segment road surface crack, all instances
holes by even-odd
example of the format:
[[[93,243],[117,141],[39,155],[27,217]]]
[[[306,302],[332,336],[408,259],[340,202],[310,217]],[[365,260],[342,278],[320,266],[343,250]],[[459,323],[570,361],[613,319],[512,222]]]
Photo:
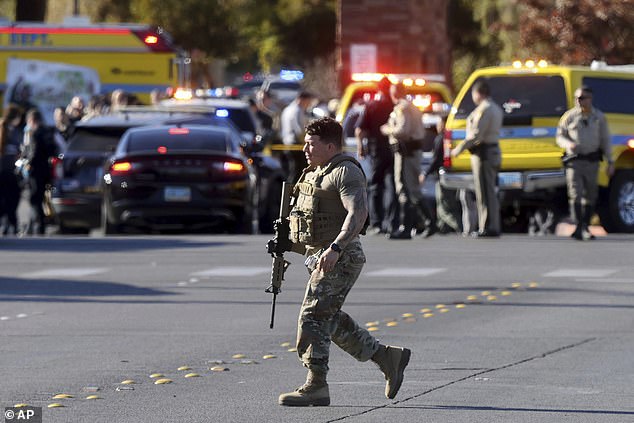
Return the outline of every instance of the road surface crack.
[[[408,397],[404,399],[395,401],[389,404],[373,407],[364,411],[348,415],[332,420],[328,420],[327,423],[342,421],[346,419],[363,415],[382,409],[409,401],[450,386],[485,374],[513,367],[535,360],[548,357],[548,356],[574,348],[596,340],[596,338],[589,338],[570,344],[521,360],[494,368],[486,369],[466,376],[446,383],[429,389],[418,394]]]

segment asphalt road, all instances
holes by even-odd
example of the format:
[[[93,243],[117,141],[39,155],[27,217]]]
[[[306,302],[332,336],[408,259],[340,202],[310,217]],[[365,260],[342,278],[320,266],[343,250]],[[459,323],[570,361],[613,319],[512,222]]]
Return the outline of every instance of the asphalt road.
[[[395,401],[384,398],[384,377],[373,363],[358,363],[333,345],[330,378],[331,407],[289,408],[277,406],[277,396],[302,384],[305,373],[293,351],[295,325],[307,275],[301,256],[288,254],[291,263],[278,304],[274,331],[269,329],[270,296],[262,291],[267,286],[270,258],[264,252],[265,236],[84,237],[0,238],[0,405],[7,408],[19,403],[43,408],[43,422],[386,422],[633,422],[634,416],[634,266],[631,259],[633,236],[612,236],[584,243],[556,237],[532,238],[520,234],[489,240],[436,236],[428,240],[392,241],[376,237],[364,239],[368,263],[343,308],[361,323],[376,322],[376,335],[386,344],[409,346],[413,352],[404,383]],[[153,373],[161,373],[173,383],[156,385]],[[68,394],[74,398],[52,399],[55,394]],[[47,408],[56,402],[64,407]],[[201,377],[184,377],[193,372]]]

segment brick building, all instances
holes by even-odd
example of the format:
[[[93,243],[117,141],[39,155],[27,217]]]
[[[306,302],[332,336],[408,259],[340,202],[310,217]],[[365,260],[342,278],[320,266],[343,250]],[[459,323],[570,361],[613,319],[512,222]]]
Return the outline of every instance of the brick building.
[[[389,73],[427,73],[445,75],[446,81],[451,82],[451,62],[450,43],[447,31],[448,0],[338,0],[337,50],[339,79],[344,88],[350,80],[351,72],[359,71]]]

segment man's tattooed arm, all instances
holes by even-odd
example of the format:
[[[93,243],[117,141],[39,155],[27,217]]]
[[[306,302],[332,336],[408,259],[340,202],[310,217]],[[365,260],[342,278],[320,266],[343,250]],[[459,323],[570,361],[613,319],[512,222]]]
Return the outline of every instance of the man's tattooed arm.
[[[341,232],[337,237],[335,241],[339,246],[343,248],[357,236],[362,230],[365,224],[368,214],[367,194],[365,190],[361,185],[350,192],[351,195],[346,195],[341,197],[342,203],[347,212],[347,215],[342,226]]]

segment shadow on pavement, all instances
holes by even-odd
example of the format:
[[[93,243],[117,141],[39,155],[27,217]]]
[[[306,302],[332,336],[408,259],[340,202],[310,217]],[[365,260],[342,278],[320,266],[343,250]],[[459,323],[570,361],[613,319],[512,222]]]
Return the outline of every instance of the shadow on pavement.
[[[127,238],[120,238],[39,238],[8,238],[0,239],[0,251],[24,251],[35,252],[39,251],[54,252],[85,252],[89,253],[100,252],[116,252],[145,250],[191,248],[200,248],[219,247],[232,244],[235,242],[194,242],[181,239],[159,238]]]
[[[148,296],[179,295],[175,293],[119,283],[97,281],[76,281],[56,279],[21,279],[0,277],[0,301],[62,301],[66,298],[85,297],[128,296]]]

